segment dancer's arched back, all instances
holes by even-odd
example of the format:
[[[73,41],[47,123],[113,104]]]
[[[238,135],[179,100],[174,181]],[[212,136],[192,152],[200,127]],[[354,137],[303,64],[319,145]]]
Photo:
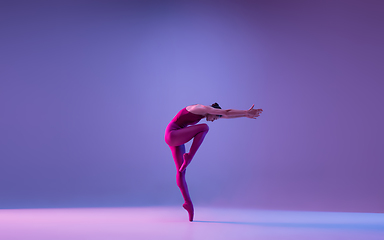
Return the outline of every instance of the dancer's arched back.
[[[185,178],[186,168],[189,164],[202,143],[209,130],[208,124],[197,124],[202,118],[206,118],[206,120],[212,122],[220,118],[232,118],[247,117],[255,120],[263,110],[261,109],[254,109],[254,105],[248,110],[223,109],[216,103],[209,106],[198,104],[188,106],[179,111],[166,128],[165,135],[165,141],[170,147],[177,171],[176,177],[176,181],[185,201],[183,207],[188,211],[189,217],[189,221],[193,221],[194,211],[193,205],[189,193]],[[186,143],[193,139],[193,141],[188,153],[185,152],[185,143]]]

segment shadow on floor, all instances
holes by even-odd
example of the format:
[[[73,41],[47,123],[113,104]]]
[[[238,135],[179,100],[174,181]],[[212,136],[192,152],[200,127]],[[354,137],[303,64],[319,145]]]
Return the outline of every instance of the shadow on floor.
[[[192,222],[201,223],[206,223],[227,224],[231,224],[248,225],[268,227],[276,227],[299,228],[321,228],[334,229],[357,230],[367,230],[384,231],[384,223],[383,225],[379,224],[354,224],[344,223],[346,224],[340,223],[285,223],[276,223],[270,222],[272,223],[252,222],[241,222],[219,221],[201,221],[197,220]]]

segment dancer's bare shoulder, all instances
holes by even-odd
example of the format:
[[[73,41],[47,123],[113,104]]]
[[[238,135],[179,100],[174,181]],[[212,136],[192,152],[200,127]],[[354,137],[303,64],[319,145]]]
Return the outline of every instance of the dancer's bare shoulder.
[[[196,104],[188,106],[186,108],[187,111],[192,113],[194,114],[201,115],[205,116],[207,112],[206,110],[206,106],[199,104]]]
[[[214,108],[213,107],[200,104],[194,104],[196,105],[191,105],[186,107],[186,110],[192,113],[199,115],[206,116],[207,114],[218,115],[226,115],[229,110],[220,109]]]

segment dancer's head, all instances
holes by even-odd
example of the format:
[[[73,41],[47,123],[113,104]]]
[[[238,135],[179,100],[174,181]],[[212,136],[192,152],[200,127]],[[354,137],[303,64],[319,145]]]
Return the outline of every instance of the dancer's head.
[[[223,109],[219,106],[219,104],[215,102],[215,103],[211,105],[211,107],[219,109]]]
[[[216,120],[221,117],[223,116],[221,115],[217,115],[207,114],[206,116],[206,120],[208,121],[212,121],[212,122]],[[218,103],[215,103],[211,105],[211,107],[219,109],[221,109],[221,108]]]

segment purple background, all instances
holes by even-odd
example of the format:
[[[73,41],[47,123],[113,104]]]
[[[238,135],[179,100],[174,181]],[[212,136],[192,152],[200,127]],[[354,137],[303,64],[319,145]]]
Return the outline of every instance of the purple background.
[[[194,203],[201,206],[245,207],[265,209],[384,212],[383,88],[384,64],[383,1],[250,1],[216,2],[112,1],[57,1],[35,2],[0,1],[0,208],[49,207],[139,206],[144,205],[181,205],[182,198],[175,182],[175,168],[170,151],[163,138],[166,125],[181,108],[194,103],[209,104],[217,101],[224,108],[248,109],[255,102],[255,107],[264,109],[262,116],[256,120],[245,119],[221,120],[209,124],[211,130],[188,170],[187,178]]]

